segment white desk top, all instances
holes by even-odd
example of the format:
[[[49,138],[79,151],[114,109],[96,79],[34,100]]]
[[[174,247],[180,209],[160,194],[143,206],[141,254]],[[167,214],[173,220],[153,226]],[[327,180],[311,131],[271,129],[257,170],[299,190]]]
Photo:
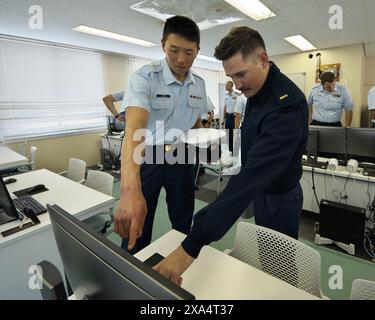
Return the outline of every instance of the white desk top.
[[[99,212],[105,211],[114,206],[114,199],[106,194],[99,192],[45,169],[27,172],[27,173],[11,176],[17,180],[17,182],[6,185],[10,193],[32,186],[38,184],[44,184],[50,191],[43,192],[32,196],[45,207],[47,203],[54,203],[58,205],[81,220],[85,219],[94,215]],[[33,232],[41,231],[51,224],[48,213],[37,216],[42,223],[25,230],[6,237],[0,236],[0,248],[13,242],[29,236]],[[13,221],[6,224],[0,225],[0,232],[4,231],[19,225],[19,221]]]
[[[28,159],[7,147],[1,146],[0,147],[0,170],[9,169],[9,168],[13,168],[24,165],[28,163]]]
[[[318,298],[285,282],[267,274],[226,254],[215,249],[209,246],[205,246],[202,250],[199,256],[190,267],[183,275],[182,287],[193,294],[197,299],[220,300],[271,300],[276,299],[289,300],[316,300]],[[152,255],[157,252],[165,257],[177,247],[186,236],[176,230],[172,230],[155,241],[134,256],[143,261]]]

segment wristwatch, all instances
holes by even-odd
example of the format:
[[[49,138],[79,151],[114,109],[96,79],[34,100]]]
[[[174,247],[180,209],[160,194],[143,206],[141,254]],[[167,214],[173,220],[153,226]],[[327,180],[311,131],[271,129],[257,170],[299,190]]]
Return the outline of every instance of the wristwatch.
[[[119,113],[115,116],[116,120],[120,115]]]

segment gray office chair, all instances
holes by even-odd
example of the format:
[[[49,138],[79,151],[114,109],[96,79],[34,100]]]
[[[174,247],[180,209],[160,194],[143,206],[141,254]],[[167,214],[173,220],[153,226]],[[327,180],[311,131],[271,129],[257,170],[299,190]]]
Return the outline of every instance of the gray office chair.
[[[87,176],[85,183],[86,186],[98,191],[106,194],[112,197],[113,189],[114,177],[106,172],[94,170],[89,170]],[[86,223],[92,228],[103,235],[107,235],[113,231],[111,227],[114,220],[113,209],[108,212],[104,212],[89,218],[83,221]]]
[[[361,279],[355,279],[352,284],[351,295],[350,299],[353,300],[375,300],[375,282],[367,280]]]
[[[322,293],[320,286],[320,271],[321,259],[318,251],[293,238],[274,230],[250,223],[244,222],[238,222],[234,250],[224,252],[250,265],[282,280],[287,282],[320,298],[328,299]]]

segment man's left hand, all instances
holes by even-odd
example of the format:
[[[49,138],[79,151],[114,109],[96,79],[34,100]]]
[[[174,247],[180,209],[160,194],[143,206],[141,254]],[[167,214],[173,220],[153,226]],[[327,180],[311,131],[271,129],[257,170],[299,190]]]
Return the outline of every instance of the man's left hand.
[[[193,262],[194,258],[187,254],[183,248],[180,246],[176,249],[163,260],[153,268],[155,270],[173,282],[181,286],[182,280],[181,276]]]

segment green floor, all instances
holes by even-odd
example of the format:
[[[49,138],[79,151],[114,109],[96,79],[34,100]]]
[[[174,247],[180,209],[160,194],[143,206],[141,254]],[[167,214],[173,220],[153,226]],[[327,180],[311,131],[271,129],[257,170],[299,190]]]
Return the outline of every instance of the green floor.
[[[375,281],[375,263],[361,259],[362,258],[353,257],[348,254],[339,252],[322,246],[318,246],[309,241],[301,239],[301,241],[313,247],[320,252],[322,264],[321,265],[321,287],[324,294],[331,299],[348,299],[350,296],[351,284],[354,279],[361,278]],[[168,216],[164,189],[160,195],[154,223],[153,234],[153,241],[169,231],[171,227]],[[222,239],[210,245],[222,251],[233,247],[235,233],[236,223],[227,233]],[[337,287],[336,278],[341,267],[342,273],[342,289],[330,289],[330,282]],[[195,206],[195,212],[208,204],[204,202],[196,199]],[[116,244],[120,245],[120,238],[115,234],[111,234],[108,238]],[[114,187],[114,198],[119,199],[119,186],[117,181]],[[244,221],[252,222],[251,218]]]

